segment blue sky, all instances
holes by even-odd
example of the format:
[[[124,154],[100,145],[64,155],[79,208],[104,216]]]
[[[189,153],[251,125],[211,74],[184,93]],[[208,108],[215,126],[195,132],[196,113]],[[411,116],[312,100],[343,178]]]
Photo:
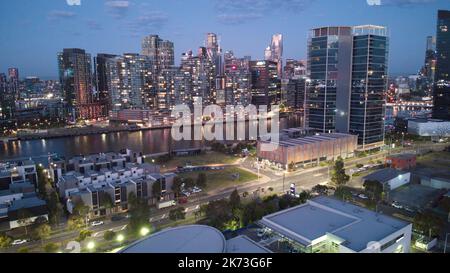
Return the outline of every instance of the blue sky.
[[[308,30],[314,27],[329,25],[350,25],[371,24],[384,25],[390,28],[390,73],[412,73],[418,70],[424,59],[426,36],[435,35],[437,9],[450,9],[450,0],[187,0],[10,0],[2,0],[0,12],[0,72],[6,72],[8,67],[18,67],[22,77],[33,75],[44,77],[55,77],[57,73],[56,53],[63,48],[76,47],[86,49],[90,54],[109,53],[140,52],[140,41],[146,34],[159,34],[162,38],[171,40],[175,43],[176,59],[178,64],[181,53],[190,49],[195,50],[202,45],[206,32],[214,32],[220,35],[223,50],[233,50],[237,56],[250,55],[254,58],[262,58],[264,49],[269,43],[272,34],[281,32],[284,36],[285,58],[305,59]]]

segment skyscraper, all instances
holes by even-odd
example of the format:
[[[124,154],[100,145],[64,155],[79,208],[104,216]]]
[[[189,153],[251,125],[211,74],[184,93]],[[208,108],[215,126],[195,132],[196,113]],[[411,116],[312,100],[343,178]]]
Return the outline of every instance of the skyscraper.
[[[306,76],[306,62],[302,60],[300,60],[286,59],[286,64],[284,68],[284,74],[283,78],[288,79],[296,79],[301,78]]]
[[[270,106],[273,105],[279,104],[281,100],[281,82],[278,76],[278,66],[276,62],[270,61],[251,61],[250,64],[252,95],[252,104],[257,105],[255,106],[266,105],[270,110]]]
[[[109,87],[108,82],[107,68],[106,65],[108,61],[117,57],[117,55],[108,54],[104,54],[100,53],[94,59],[95,76],[96,84],[96,88],[98,92],[99,101],[106,106],[105,111],[111,110],[111,100]]]
[[[384,138],[384,125],[385,103],[384,93],[387,88],[388,40],[386,27],[367,25],[352,27],[329,27],[313,29],[308,43],[308,72],[311,81],[308,85],[306,97],[306,121],[309,127],[317,129],[323,132],[329,132],[352,133],[358,135],[359,145],[364,149],[368,149],[382,145]]]
[[[307,97],[306,120],[309,127],[317,129],[323,132],[348,132],[349,128],[348,120],[349,116],[350,87],[351,69],[352,43],[352,27],[325,27],[314,29],[310,32],[310,36],[308,44],[308,74],[311,81],[308,88]],[[340,111],[339,115],[335,114]]]
[[[133,53],[125,53],[124,55],[106,59],[105,65],[107,88],[109,93],[111,109],[116,110],[135,108],[143,108],[146,106],[154,107],[155,102],[152,102],[157,99],[149,96],[151,86],[150,85],[153,78],[153,62],[152,58]]]
[[[231,50],[225,53],[226,56],[225,61],[225,82],[224,99],[226,105],[241,105],[246,106],[250,104],[252,99],[251,92],[251,84],[250,61],[246,58],[236,58]]]
[[[72,48],[70,49],[64,49],[62,53],[58,53],[58,61],[60,82],[63,96],[68,104],[69,110],[68,115],[70,119],[74,121],[78,118],[85,119],[91,119],[100,117],[104,111],[103,108],[94,95],[93,88],[91,60],[91,55],[86,53],[83,49]]]
[[[142,44],[142,55],[150,57],[154,60],[154,62],[156,73],[158,73],[164,69],[170,68],[175,65],[174,56],[174,46],[173,42],[166,40],[161,39],[158,35],[149,35],[143,39]]]
[[[223,69],[222,52],[219,43],[217,35],[214,33],[207,33],[206,42],[206,47],[208,55],[208,56],[210,60],[214,66],[214,70],[215,76],[219,76],[223,75]]]
[[[272,36],[271,44],[265,51],[265,60],[270,61],[276,62],[277,64],[277,68],[278,78],[280,79],[282,78],[283,64],[282,58],[283,54],[283,38],[282,34],[276,34]]]
[[[434,100],[433,117],[439,119],[450,120],[450,11],[446,10],[438,10],[438,17],[436,41],[436,51],[437,55],[434,92]]]
[[[430,36],[428,36],[427,39],[426,47],[425,60],[425,64],[422,70],[422,75],[427,78],[430,83],[434,83],[435,72],[436,66],[436,37]]]
[[[358,26],[353,28],[353,48],[352,71],[351,89],[350,112],[350,133],[358,135],[358,143],[365,149],[384,144],[385,91],[387,91],[388,63],[388,51],[389,43],[387,35],[387,31],[386,27],[367,25],[369,26]],[[338,109],[337,115],[342,115],[341,109]]]

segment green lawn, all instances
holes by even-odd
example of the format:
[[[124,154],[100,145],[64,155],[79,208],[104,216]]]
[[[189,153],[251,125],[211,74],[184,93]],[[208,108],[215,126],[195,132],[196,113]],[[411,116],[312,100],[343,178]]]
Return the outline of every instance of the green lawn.
[[[203,190],[209,191],[219,189],[224,189],[229,188],[246,183],[247,182],[255,180],[258,178],[257,175],[237,167],[230,167],[223,170],[215,170],[204,172],[207,176],[207,182],[208,186]],[[193,172],[191,173],[180,174],[180,177],[184,178],[188,178],[188,177],[192,178],[196,180],[200,172]],[[233,174],[239,173],[239,179],[233,179]]]
[[[174,169],[180,166],[186,166],[187,163],[193,166],[199,166],[215,164],[235,164],[238,158],[233,156],[222,154],[224,153],[212,152],[207,152],[197,156],[175,157],[168,162],[162,163],[161,164],[162,171]],[[147,162],[151,163],[153,159],[146,159]]]
[[[450,153],[448,152],[435,152],[427,154],[418,157],[417,162],[418,164],[423,165],[427,167],[434,168],[447,168],[450,164]]]

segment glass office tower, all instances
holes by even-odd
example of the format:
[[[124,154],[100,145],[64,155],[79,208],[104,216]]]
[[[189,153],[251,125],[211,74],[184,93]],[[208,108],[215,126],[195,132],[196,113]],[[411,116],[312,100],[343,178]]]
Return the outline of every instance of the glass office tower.
[[[378,146],[384,142],[385,93],[387,89],[388,55],[389,42],[387,35],[387,29],[384,27],[368,25],[366,26],[358,26],[353,28],[353,47],[352,70],[351,93],[350,116],[350,128],[349,132],[358,136],[358,143],[366,149],[372,146]]]
[[[328,133],[333,132],[348,132],[349,94],[349,89],[351,70],[352,40],[352,27],[325,27],[311,30],[308,45],[308,74],[310,81],[307,88],[306,104],[306,119],[308,126],[322,132]],[[339,111],[339,115],[335,114]]]
[[[438,10],[438,20],[436,42],[436,46],[437,58],[435,78],[434,97],[434,102],[433,117],[439,119],[450,120],[450,11],[442,10]]]

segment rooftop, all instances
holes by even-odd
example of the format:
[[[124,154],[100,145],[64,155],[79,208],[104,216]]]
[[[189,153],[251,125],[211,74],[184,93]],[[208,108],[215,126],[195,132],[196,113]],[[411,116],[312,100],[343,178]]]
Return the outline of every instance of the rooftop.
[[[239,254],[248,253],[256,254],[263,253],[270,253],[272,252],[268,249],[260,245],[248,237],[244,235],[242,235],[231,239],[227,241],[227,253],[241,253]]]
[[[33,197],[29,198],[26,198],[18,200],[13,201],[9,209],[10,211],[19,210],[25,208],[29,208],[46,205],[46,203],[44,200],[40,199],[37,197]]]
[[[122,250],[121,253],[224,253],[226,249],[226,243],[225,238],[219,230],[208,226],[194,225],[167,229],[154,234],[131,245]]]
[[[286,210],[264,217],[261,223],[275,231],[305,246],[313,245],[315,240],[319,239],[327,234],[331,234],[342,239],[343,243],[346,247],[358,252],[368,247],[369,243],[378,241],[399,230],[409,225],[409,223],[368,210],[364,208],[329,197],[321,196],[309,201],[305,204]]]
[[[378,181],[382,183],[385,183],[399,176],[406,174],[407,172],[398,171],[398,170],[390,168],[386,168],[374,172],[368,175],[363,178],[365,180],[371,180]]]

